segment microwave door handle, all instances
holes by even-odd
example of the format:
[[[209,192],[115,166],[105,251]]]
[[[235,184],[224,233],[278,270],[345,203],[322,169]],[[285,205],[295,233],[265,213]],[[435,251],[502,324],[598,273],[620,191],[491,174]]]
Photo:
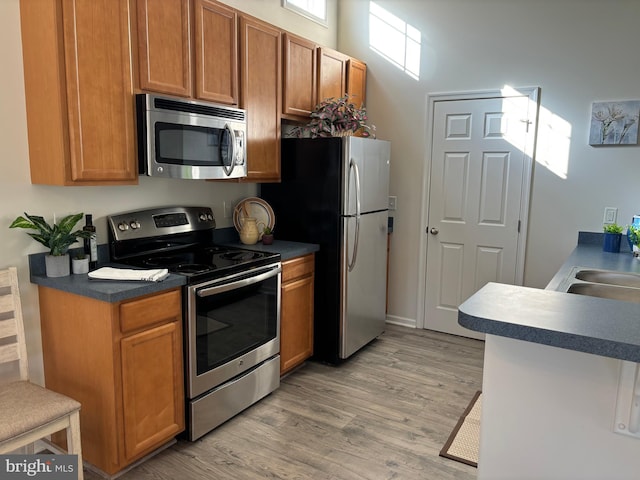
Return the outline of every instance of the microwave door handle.
[[[229,166],[225,165],[223,160],[222,164],[224,171],[227,176],[231,175],[233,171],[235,166],[236,146],[236,141],[235,134],[231,126],[227,123],[224,128],[229,133],[231,154],[230,152],[231,163]]]

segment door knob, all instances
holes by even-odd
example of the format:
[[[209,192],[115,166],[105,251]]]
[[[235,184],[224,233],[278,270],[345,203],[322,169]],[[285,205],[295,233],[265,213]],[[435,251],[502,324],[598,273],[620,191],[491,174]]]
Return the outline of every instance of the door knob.
[[[437,235],[439,232],[439,230],[437,228],[433,227],[430,229],[430,233],[433,235]]]

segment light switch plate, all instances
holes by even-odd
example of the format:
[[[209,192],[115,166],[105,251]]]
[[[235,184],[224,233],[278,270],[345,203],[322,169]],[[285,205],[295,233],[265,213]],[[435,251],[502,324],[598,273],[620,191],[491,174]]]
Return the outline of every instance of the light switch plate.
[[[605,207],[604,212],[603,224],[612,224],[616,223],[617,215],[617,208],[613,207]]]
[[[223,212],[224,218],[231,218],[232,216],[232,209],[231,202],[227,201],[223,201]]]
[[[394,211],[396,210],[397,202],[397,197],[395,196],[389,196],[388,199],[388,206],[389,210]]]

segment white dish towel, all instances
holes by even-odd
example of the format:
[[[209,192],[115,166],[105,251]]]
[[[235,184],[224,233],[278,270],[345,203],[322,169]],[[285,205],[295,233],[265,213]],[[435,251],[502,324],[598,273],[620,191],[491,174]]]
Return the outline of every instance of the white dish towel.
[[[145,281],[158,282],[164,280],[169,274],[168,269],[153,269],[141,270],[127,269],[108,267],[102,267],[94,271],[88,273],[89,278],[93,279],[127,281]]]

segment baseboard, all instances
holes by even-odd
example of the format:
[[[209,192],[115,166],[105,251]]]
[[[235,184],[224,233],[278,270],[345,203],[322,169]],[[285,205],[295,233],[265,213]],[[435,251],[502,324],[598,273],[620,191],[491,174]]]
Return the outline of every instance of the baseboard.
[[[401,326],[412,328],[417,328],[417,323],[415,319],[411,319],[402,317],[387,315],[386,318],[386,323]]]

